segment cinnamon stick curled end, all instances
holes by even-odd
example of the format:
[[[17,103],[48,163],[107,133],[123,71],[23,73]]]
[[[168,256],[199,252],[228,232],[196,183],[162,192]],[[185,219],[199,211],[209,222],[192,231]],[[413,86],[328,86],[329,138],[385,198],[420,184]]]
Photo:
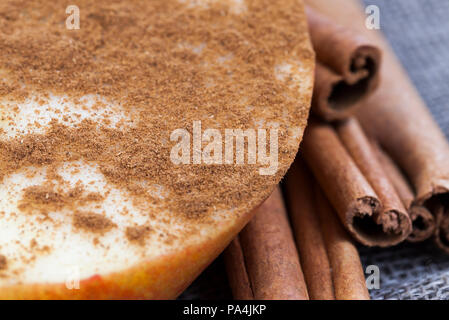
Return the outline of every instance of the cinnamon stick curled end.
[[[377,88],[380,79],[379,74],[381,59],[381,54],[380,50],[361,37],[327,19],[327,18],[308,7],[307,13],[312,42],[319,62],[316,68],[316,85],[314,89],[313,104],[313,111],[326,121],[341,120],[353,114],[355,109],[367,97]]]
[[[329,99],[330,106],[335,109],[348,107],[354,105],[361,100],[377,87],[379,80],[379,69],[380,53],[378,49],[372,46],[365,45],[357,48],[348,62],[345,73],[342,80],[334,85]]]
[[[418,242],[423,241],[431,237],[435,230],[436,225],[435,220],[431,212],[422,206],[414,205],[409,209],[409,215],[412,222],[412,231],[407,239],[408,241],[413,242]]]
[[[396,210],[382,211],[382,207],[379,200],[374,197],[367,196],[356,200],[349,208],[347,212],[347,226],[349,231],[356,240],[365,245],[370,246],[374,245],[383,247],[393,245],[402,241],[407,237],[411,230],[410,220],[406,213]]]
[[[301,147],[304,157],[321,187],[332,205],[335,209],[345,227],[356,240],[365,245],[385,247],[394,245],[406,239],[411,231],[411,221],[406,211],[394,206],[381,204],[381,199],[353,159],[332,126],[312,120],[307,127]]]

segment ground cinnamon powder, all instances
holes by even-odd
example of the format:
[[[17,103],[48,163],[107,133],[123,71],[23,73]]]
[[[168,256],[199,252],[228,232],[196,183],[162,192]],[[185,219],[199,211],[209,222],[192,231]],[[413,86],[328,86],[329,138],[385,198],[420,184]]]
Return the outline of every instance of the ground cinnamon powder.
[[[203,221],[210,210],[250,208],[256,206],[254,194],[265,194],[284,173],[298,146],[288,143],[288,128],[293,124],[305,128],[310,98],[300,95],[301,84],[291,79],[277,79],[274,70],[278,64],[295,61],[313,65],[314,56],[310,48],[303,8],[294,0],[246,0],[239,15],[224,1],[208,1],[206,5],[193,6],[183,0],[145,1],[78,0],[76,4],[81,10],[80,30],[67,30],[65,26],[67,1],[5,0],[0,3],[0,96],[6,101],[20,102],[29,99],[38,99],[44,113],[50,95],[62,95],[74,103],[82,104],[79,99],[88,94],[98,95],[121,108],[132,117],[133,124],[118,128],[107,127],[105,123],[85,120],[75,125],[64,125],[54,119],[44,134],[26,134],[7,139],[0,134],[0,179],[29,165],[56,167],[65,162],[79,160],[96,163],[109,182],[128,191],[139,201],[151,203],[176,214],[181,219]],[[170,133],[177,128],[192,130],[192,121],[201,120],[204,128],[257,128],[260,120],[279,123],[279,171],[274,176],[259,176],[259,165],[173,165],[169,156],[173,144],[169,141]],[[37,186],[25,190],[22,208],[32,205],[57,207],[77,204],[84,195],[80,189],[64,194],[47,186]],[[106,230],[112,226],[110,222],[88,213],[74,213],[74,225],[91,230]],[[145,192],[142,181],[163,186],[169,190],[169,196],[163,202]],[[0,121],[14,121],[15,108],[0,103],[0,109],[8,107],[8,116]],[[108,105],[99,100],[92,108],[105,109]],[[128,237],[141,239],[136,230],[129,232]]]
[[[87,231],[95,232],[99,233],[103,233],[107,231],[116,226],[112,221],[103,215],[89,212],[82,212],[76,211],[73,216],[73,225],[77,228]]]
[[[38,185],[29,187],[24,190],[23,198],[22,198],[18,207],[21,211],[30,212],[36,210],[40,211],[40,213],[46,213],[49,211],[56,211],[65,208],[74,209],[78,206],[91,202],[101,201],[103,198],[99,193],[89,193],[85,196],[83,190],[80,186],[70,189],[66,193],[62,190],[55,190],[55,186],[49,184],[47,185]]]
[[[146,226],[137,226],[135,227],[127,227],[126,232],[126,236],[129,241],[132,242],[138,243],[140,245],[144,245],[146,237],[151,230],[150,227]]]
[[[6,270],[7,268],[7,260],[5,256],[4,255],[0,255],[0,270]]]

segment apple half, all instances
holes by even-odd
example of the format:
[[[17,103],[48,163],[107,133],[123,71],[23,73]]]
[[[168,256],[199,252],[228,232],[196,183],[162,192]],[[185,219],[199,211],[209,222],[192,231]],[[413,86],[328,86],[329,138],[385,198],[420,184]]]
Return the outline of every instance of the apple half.
[[[242,95],[242,105],[234,108],[246,111],[251,122],[258,125],[257,129],[274,126],[280,131],[276,171],[271,175],[261,176],[258,165],[226,165],[217,179],[231,179],[224,185],[229,194],[242,194],[242,200],[220,208],[210,207],[200,220],[180,216],[166,203],[176,201],[179,194],[174,193],[170,185],[164,185],[149,178],[138,181],[142,190],[156,200],[154,203],[137,201],[134,192],[110,179],[102,168],[103,163],[82,155],[61,160],[31,161],[33,155],[20,153],[34,143],[39,143],[56,124],[68,130],[74,130],[88,122],[104,129],[128,131],[134,126],[141,110],[131,111],[107,96],[99,96],[91,92],[80,92],[76,99],[70,94],[39,86],[36,79],[15,78],[15,73],[25,71],[11,67],[0,59],[0,72],[5,82],[21,80],[24,87],[38,88],[22,99],[6,94],[0,98],[0,269],[0,299],[175,299],[222,251],[250,219],[254,208],[267,198],[293,161],[306,126],[312,91],[314,68],[314,55],[309,41],[302,0],[283,0],[276,4],[277,16],[256,27],[260,30],[273,30],[273,20],[284,28],[295,28],[300,34],[300,42],[294,45],[289,60],[275,62],[271,71],[274,79],[281,84],[276,88],[294,88],[295,94],[288,90],[274,94],[290,102],[290,108],[280,105],[269,105],[255,112]],[[245,30],[237,30],[244,20],[262,12],[257,10],[274,4],[261,0],[221,1],[192,1],[179,1],[180,10],[223,10],[227,18],[216,21],[225,24],[235,34],[240,34],[244,42],[254,42],[258,39],[245,38]],[[81,19],[81,33],[84,23],[97,23],[91,19],[101,18],[102,36],[108,36],[107,23],[113,24],[125,18],[115,19],[121,7],[108,1],[94,1],[98,7],[90,8],[87,1],[80,0]],[[20,34],[45,33],[50,19],[36,20],[32,31],[20,26],[20,19],[34,19],[33,12],[39,12],[40,6],[15,9],[25,13],[6,23],[16,23],[18,29],[14,36],[6,33],[0,36],[0,42],[8,44],[10,49],[21,42]],[[183,50],[192,50],[199,68],[207,68],[197,47],[183,43]],[[122,6],[131,22],[139,10],[133,10],[136,1],[125,1]],[[71,30],[62,41],[82,42],[84,38],[76,36],[77,31]],[[234,166],[247,171],[243,178],[231,181]],[[178,164],[177,170],[182,167],[190,178],[195,164]],[[252,90],[253,81],[235,78],[235,82]],[[21,54],[19,46],[17,52],[9,50],[9,59],[19,59]],[[292,22],[287,11],[296,11],[301,20]],[[228,63],[234,49],[229,47],[230,53],[215,63]],[[67,140],[68,150],[55,146],[56,154],[63,151],[70,154],[70,138]],[[161,143],[170,144],[170,132],[158,132],[167,135]],[[272,57],[267,45],[261,48],[268,59]],[[208,110],[198,114],[208,118],[215,116]],[[182,33],[181,26],[173,26],[172,33]],[[224,190],[211,190],[225,199]],[[64,9],[63,5],[57,1],[54,10]],[[174,130],[186,124],[180,119]],[[38,70],[40,64],[38,51],[35,66]],[[243,124],[235,121],[235,128],[241,128]],[[15,161],[30,156],[30,161]],[[212,104],[205,98],[203,102],[205,106]],[[83,10],[93,11],[83,17]],[[151,20],[145,27],[151,30]],[[251,68],[250,58],[246,63]],[[278,41],[289,41],[287,37]],[[144,112],[152,112],[150,107]],[[99,98],[102,107],[98,108]],[[159,170],[155,167],[147,170]]]

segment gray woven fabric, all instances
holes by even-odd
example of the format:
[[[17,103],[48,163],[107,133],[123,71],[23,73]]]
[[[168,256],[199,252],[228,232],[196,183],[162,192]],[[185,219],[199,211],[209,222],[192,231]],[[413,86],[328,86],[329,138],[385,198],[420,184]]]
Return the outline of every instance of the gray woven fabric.
[[[386,35],[409,74],[412,80],[429,107],[438,123],[449,138],[449,0],[364,0],[366,5],[374,4],[379,6],[381,14],[381,29]],[[360,248],[362,262],[365,267],[369,265],[377,265],[380,270],[380,289],[369,291],[373,299],[449,299],[449,257],[436,249],[432,241],[421,244],[403,244],[394,248],[383,249],[373,248]],[[228,299],[232,298],[227,282],[222,260],[219,259],[209,267],[180,298],[185,299]]]
[[[440,252],[430,240],[428,242],[420,244],[403,244],[395,248],[384,249],[378,248],[359,248],[362,260],[363,266],[374,265],[379,266],[380,272],[380,288],[376,290],[370,290],[371,297],[374,299],[443,299],[449,299],[449,256]]]
[[[373,4],[379,6],[381,14],[381,29],[387,37],[400,60],[408,72],[413,82],[431,110],[435,118],[449,138],[449,5],[449,0],[365,0],[366,5]]]

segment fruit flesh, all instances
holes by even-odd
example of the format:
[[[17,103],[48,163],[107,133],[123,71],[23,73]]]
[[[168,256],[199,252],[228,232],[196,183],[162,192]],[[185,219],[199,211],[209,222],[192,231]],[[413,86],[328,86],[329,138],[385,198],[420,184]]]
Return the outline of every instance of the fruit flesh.
[[[173,298],[183,290],[193,279],[226,245],[248,220],[251,215],[245,202],[233,209],[210,211],[206,219],[190,222],[167,209],[137,201],[129,191],[109,182],[99,168],[100,164],[81,159],[53,165],[25,166],[4,176],[0,184],[0,252],[7,260],[7,268],[0,270],[0,298]],[[38,95],[19,102],[5,99],[0,102],[0,143],[32,134],[45,134],[54,121],[74,129],[88,119],[101,127],[123,130],[131,128],[139,121],[139,114],[103,97],[88,95],[77,101],[49,92],[43,103],[42,97]],[[307,111],[311,93],[313,65],[293,60],[275,66],[273,71],[278,81],[292,81],[301,84],[300,88],[304,101],[297,104]],[[302,115],[301,125],[290,120],[298,118],[284,110],[276,115],[287,127],[288,137],[286,141],[290,149],[296,149],[302,136],[306,114]],[[74,220],[75,213],[100,215],[109,221],[110,228],[81,228]],[[163,202],[173,196],[168,187],[145,181],[138,181],[152,197]],[[142,240],[134,241],[127,236],[127,228],[146,227],[149,231]],[[31,204],[26,195],[28,189],[41,186],[38,204]],[[79,196],[83,200],[66,202],[62,200],[51,203],[51,198],[63,199],[77,188],[82,191]],[[287,168],[294,156],[293,152],[280,160],[278,179]],[[277,181],[253,197],[254,205],[267,197]],[[241,1],[230,1],[236,6],[234,12],[242,12],[246,10]],[[184,45],[196,54],[201,54],[201,47]],[[75,280],[80,280],[80,289],[70,290]],[[94,201],[85,201],[92,193],[99,197]],[[253,119],[264,127],[266,118]],[[224,63],[233,57],[229,54],[217,63]],[[212,5],[214,1],[194,1],[196,3]],[[267,119],[273,118],[272,110],[267,109]],[[251,187],[246,186],[243,191],[250,192]],[[236,189],[243,188],[236,184]]]

